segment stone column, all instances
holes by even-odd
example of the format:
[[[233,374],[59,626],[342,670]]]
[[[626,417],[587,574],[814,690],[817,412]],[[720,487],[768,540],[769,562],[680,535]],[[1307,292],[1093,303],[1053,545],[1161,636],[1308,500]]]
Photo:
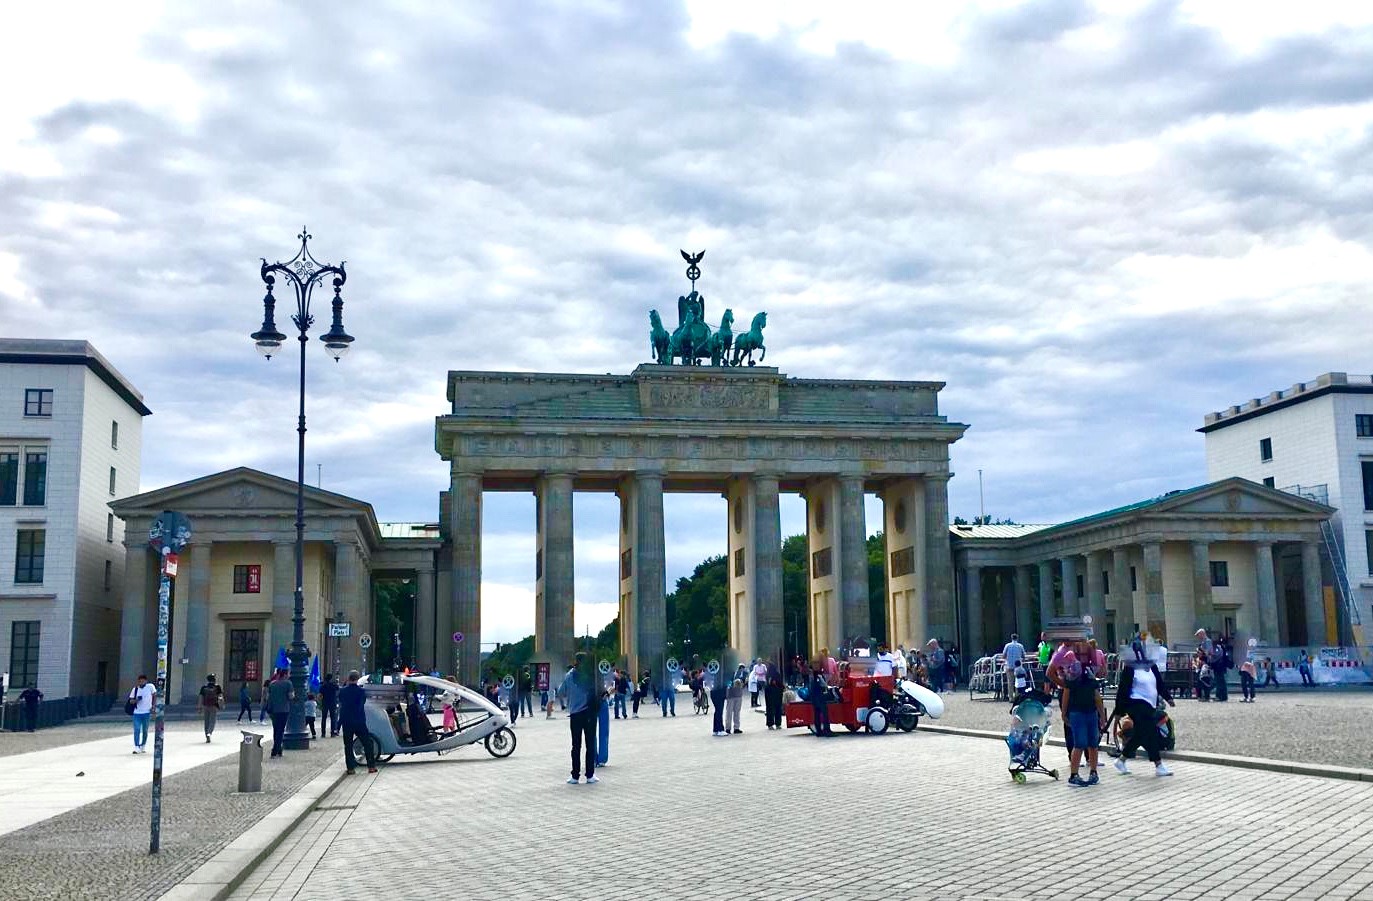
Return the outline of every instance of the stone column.
[[[435,616],[435,569],[432,563],[427,566],[421,565],[416,568],[415,575],[417,588],[416,597],[415,637],[416,653],[420,667],[427,671],[434,667],[442,669],[446,661],[444,655],[440,653],[439,636],[436,629]],[[445,635],[445,642],[449,641]]]
[[[1325,608],[1322,584],[1322,568],[1319,545],[1312,539],[1301,544],[1304,607],[1306,626],[1306,638],[1309,645],[1323,645],[1327,642]]]
[[[783,646],[785,638],[782,587],[781,535],[778,477],[771,474],[759,474],[754,477],[754,557],[756,565],[755,591],[756,653],[775,660]]]
[[[1129,547],[1124,546],[1112,548],[1112,594],[1117,627],[1117,641],[1129,641],[1133,635],[1133,627],[1136,621],[1134,612],[1133,591],[1131,585]]]
[[[461,472],[455,469],[451,478],[450,502],[451,506],[450,525],[453,551],[452,592],[451,603],[453,629],[463,633],[464,639],[459,650],[460,664],[457,675],[462,684],[477,685],[480,676],[481,624],[480,617],[482,494],[482,477],[479,473]]]
[[[349,622],[351,627],[350,637],[340,642],[339,669],[344,678],[350,669],[358,669],[364,672],[375,668],[380,654],[389,653],[389,636],[373,635],[374,643],[366,652],[367,667],[363,667],[363,653],[358,643],[360,636],[371,631],[371,585],[361,548],[351,541],[335,542],[334,590],[333,594],[335,609],[343,614],[343,621]],[[268,666],[275,659],[276,649],[270,647]]]
[[[1193,632],[1198,628],[1206,628],[1210,634],[1218,634],[1220,624],[1215,613],[1212,591],[1209,551],[1209,542],[1194,539],[1191,543],[1192,565],[1192,590],[1195,624],[1190,627]]]
[[[925,544],[927,634],[916,636],[917,646],[922,647],[929,638],[952,638],[956,629],[953,583],[953,568],[948,516],[947,483],[949,476],[946,472],[925,474],[925,507],[923,523]]]
[[[1100,649],[1109,653],[1110,649],[1106,648],[1107,630],[1107,620],[1104,578],[1105,555],[1101,552],[1097,551],[1086,554],[1085,559],[1085,597],[1082,611],[1092,619],[1091,629]]]
[[[149,618],[149,606],[153,591],[150,585],[152,563],[151,554],[145,541],[125,539],[126,561],[124,571],[123,593],[120,632],[119,690],[127,692],[140,673],[151,673],[155,660],[148,657],[149,639],[156,637],[156,617]]]
[[[638,517],[635,524],[637,548],[635,578],[638,625],[638,648],[640,661],[656,661],[663,653],[666,642],[666,579],[663,492],[663,475],[657,472],[636,472],[634,478]]]
[[[575,647],[574,605],[575,601],[573,526],[573,476],[568,473],[549,473],[540,478],[538,488],[538,508],[540,513],[538,552],[541,563],[541,576],[536,587],[536,593],[542,600],[543,623],[536,622],[536,645],[546,653],[552,665],[552,672],[560,672],[570,663]]]
[[[1060,561],[1062,592],[1062,610],[1064,616],[1081,616],[1080,599],[1077,593],[1077,557],[1070,555],[1063,557]]]
[[[1034,628],[1035,608],[1032,587],[1035,574],[1032,566],[1018,565],[1014,569],[1015,617],[1015,630],[1023,642],[1028,643],[1037,632]]]
[[[866,639],[872,635],[870,611],[863,482],[859,476],[842,476],[839,480],[840,495],[839,522],[841,553],[841,581],[843,628],[842,635],[846,638]]]
[[[1056,615],[1052,565],[1050,561],[1038,561],[1039,607],[1040,614],[1039,621],[1040,631],[1044,630]]]
[[[1145,574],[1145,589],[1149,632],[1159,643],[1168,643],[1162,567],[1162,549],[1161,542],[1147,542],[1142,545]]]
[[[271,628],[266,652],[264,680],[269,677],[276,663],[279,648],[286,648],[289,653],[293,630],[295,575],[295,544],[293,539],[273,540],[272,605]],[[355,636],[361,629],[355,628]]]
[[[964,657],[970,661],[974,661],[980,657],[983,650],[983,599],[982,570],[980,566],[969,566],[964,570],[966,599],[965,607],[967,611],[967,642],[964,648]]]
[[[211,662],[209,632],[210,628],[211,564],[212,544],[208,542],[195,542],[188,547],[189,555],[186,601],[186,629],[183,647],[188,663],[182,666],[179,692],[181,703],[195,703],[205,676],[211,672],[219,673],[223,668]]]
[[[755,656],[757,604],[757,572],[755,522],[756,490],[753,478],[739,477],[729,481],[725,495],[727,502],[727,601],[728,645],[743,659],[751,659]]]
[[[887,634],[891,647],[917,648],[928,637],[925,596],[927,591],[925,552],[925,482],[918,478],[903,478],[884,483],[881,494],[884,508],[884,529],[886,541]]]
[[[1257,542],[1254,546],[1255,553],[1257,609],[1260,626],[1260,638],[1271,646],[1278,646],[1280,642],[1277,594],[1273,555],[1273,546],[1271,542]]]

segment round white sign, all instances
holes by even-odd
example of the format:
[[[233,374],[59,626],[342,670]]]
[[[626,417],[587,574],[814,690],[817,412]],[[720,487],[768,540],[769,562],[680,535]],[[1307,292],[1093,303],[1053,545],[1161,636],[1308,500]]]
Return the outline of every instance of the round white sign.
[[[711,660],[707,665],[707,671],[713,675],[718,673],[721,667],[718,660]]]
[[[668,659],[666,663],[666,669],[670,672],[676,673],[680,669],[680,665],[677,659],[674,657]]]
[[[501,681],[502,686],[508,689],[513,688],[515,681],[512,675],[507,674]]]
[[[610,662],[606,660],[601,660],[598,665],[599,672],[603,675],[608,674],[611,670],[612,667]]]
[[[371,635],[368,633],[364,633],[358,637],[358,642],[361,648],[365,650],[371,647],[373,642]]]

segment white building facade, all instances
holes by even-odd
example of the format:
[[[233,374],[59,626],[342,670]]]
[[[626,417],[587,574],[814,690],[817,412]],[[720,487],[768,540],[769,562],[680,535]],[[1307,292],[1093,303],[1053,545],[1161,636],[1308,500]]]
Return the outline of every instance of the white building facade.
[[[142,418],[150,413],[140,393],[86,341],[0,339],[0,668],[8,674],[5,685],[8,696],[33,683],[50,699],[115,689],[118,670],[121,593],[124,571],[124,528],[108,506],[111,501],[137,493],[140,484]]]
[[[1373,376],[1331,372],[1205,416],[1203,427],[1208,477],[1213,480],[1237,476],[1316,500],[1337,509],[1331,520],[1343,557],[1347,580],[1360,623],[1365,629],[1373,619]],[[1342,640],[1353,638],[1350,611],[1340,601],[1340,587],[1334,583],[1330,606],[1337,609]]]

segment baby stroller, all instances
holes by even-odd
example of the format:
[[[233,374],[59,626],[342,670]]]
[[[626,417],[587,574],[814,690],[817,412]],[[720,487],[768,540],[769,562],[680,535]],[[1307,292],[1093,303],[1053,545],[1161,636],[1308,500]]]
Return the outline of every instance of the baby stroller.
[[[1011,710],[1012,724],[1005,739],[1010,755],[1008,770],[1012,779],[1019,784],[1026,783],[1026,774],[1032,772],[1046,775],[1056,780],[1060,777],[1057,770],[1044,768],[1039,757],[1050,720],[1052,697],[1036,689],[1019,694]]]

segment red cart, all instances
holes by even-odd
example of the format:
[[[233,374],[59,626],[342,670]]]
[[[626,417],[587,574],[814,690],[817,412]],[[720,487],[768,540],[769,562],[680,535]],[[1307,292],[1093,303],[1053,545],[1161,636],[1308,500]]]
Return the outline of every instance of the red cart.
[[[874,734],[886,733],[891,720],[895,718],[898,728],[908,731],[915,728],[917,720],[913,710],[911,716],[891,715],[892,698],[896,689],[894,676],[872,676],[866,667],[850,665],[841,677],[837,687],[839,700],[833,700],[833,691],[827,708],[831,727],[843,726],[855,732],[863,728]],[[786,726],[791,727],[805,727],[814,730],[814,711],[810,701],[797,701],[785,705]],[[859,663],[856,658],[851,664]]]

